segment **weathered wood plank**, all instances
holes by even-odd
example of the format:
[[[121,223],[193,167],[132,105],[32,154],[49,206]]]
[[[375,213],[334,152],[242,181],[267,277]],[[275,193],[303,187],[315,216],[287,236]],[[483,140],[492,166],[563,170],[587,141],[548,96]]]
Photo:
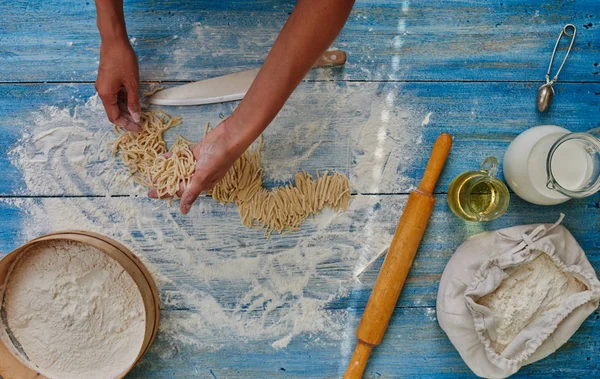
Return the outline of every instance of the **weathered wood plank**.
[[[454,147],[438,187],[437,192],[445,192],[451,180],[461,172],[477,168],[486,155],[494,155],[501,159],[506,148],[514,137],[531,126],[550,123],[563,126],[574,131],[583,131],[600,126],[600,84],[558,84],[556,96],[551,111],[541,114],[535,110],[536,85],[525,83],[405,83],[320,82],[302,83],[265,134],[266,142],[263,158],[266,186],[280,185],[288,181],[300,170],[337,170],[350,176],[353,190],[362,193],[406,193],[417,184],[426,164],[429,149],[440,132],[450,132],[454,138]],[[85,84],[66,85],[0,85],[0,132],[3,136],[0,148],[0,195],[106,195],[107,187],[112,194],[130,195],[132,191],[114,181],[114,172],[107,146],[113,138],[110,126],[99,103],[89,98],[94,94],[93,86]],[[168,112],[183,116],[184,124],[168,133],[171,142],[176,131],[195,141],[202,138],[207,120],[215,125],[234,110],[235,102],[195,107],[165,107]],[[15,148],[21,153],[7,155],[6,151]],[[17,142],[23,134],[31,137]],[[18,170],[10,164],[17,161]]]
[[[249,292],[253,282],[274,282],[289,275],[306,281],[298,284],[307,297],[324,300],[319,304],[328,309],[364,308],[382,261],[378,260],[360,276],[360,282],[353,279],[354,273],[387,248],[406,201],[406,195],[390,196],[361,196],[354,199],[351,210],[337,216],[327,213],[316,218],[315,222],[307,221],[299,231],[266,239],[261,231],[249,229],[241,225],[235,207],[217,205],[209,198],[202,198],[190,216],[179,215],[177,208],[139,198],[90,198],[6,199],[0,203],[0,252],[6,253],[32,238],[51,231],[73,229],[98,231],[124,242],[147,262],[160,281],[163,306],[169,309],[199,309],[198,301],[206,293],[228,308],[244,303],[244,295]],[[474,223],[461,221],[449,211],[445,195],[438,195],[432,218],[399,303],[401,307],[434,306],[439,278],[447,262],[457,247],[470,236],[485,231],[522,224],[537,223],[553,223],[562,211],[566,216],[564,223],[585,250],[592,265],[600,271],[600,197],[585,199],[551,207],[534,206],[513,196],[507,215],[490,223]],[[223,265],[248,265],[230,272],[221,269]],[[253,311],[252,307],[241,307],[240,312]],[[259,288],[264,292],[272,287],[267,285]]]
[[[353,210],[335,217],[328,213],[305,225],[302,231],[266,240],[261,233],[241,226],[234,208],[214,205],[211,199],[203,198],[189,216],[180,216],[176,209],[159,206],[145,198],[54,198],[4,199],[0,203],[0,250],[3,254],[41,233],[70,228],[99,231],[125,242],[147,263],[159,283],[163,318],[159,339],[144,362],[130,376],[134,378],[181,377],[217,377],[241,378],[256,377],[339,377],[351,351],[354,331],[375,279],[381,260],[363,274],[359,284],[351,278],[361,256],[371,256],[381,250],[389,241],[406,200],[404,195],[389,196],[366,196],[354,199]],[[514,199],[507,216],[488,224],[465,223],[450,214],[443,195],[437,195],[438,203],[383,345],[376,350],[366,377],[463,377],[471,375],[435,322],[434,305],[439,277],[455,248],[468,236],[483,231],[522,223],[553,222],[561,210],[567,214],[565,223],[585,249],[592,264],[600,268],[599,213],[598,199],[579,201],[556,207],[537,207]],[[599,342],[594,333],[599,317],[595,313],[567,345],[550,359],[523,370],[523,376],[546,377],[597,377]],[[280,341],[284,347],[291,340],[283,351],[272,347]]]
[[[353,189],[360,193],[406,193],[415,185],[425,166],[427,151],[440,131],[449,131],[455,136],[455,148],[436,191],[443,193],[453,177],[491,154],[500,157],[511,139],[529,126],[550,122],[580,132],[600,125],[599,2],[591,1],[546,3],[512,0],[495,3],[472,1],[359,1],[335,46],[347,50],[349,62],[343,69],[312,71],[266,134],[268,144],[264,153],[267,186],[282,184],[297,170],[335,169],[352,176]],[[161,289],[163,323],[160,336],[148,356],[129,377],[228,378],[268,377],[316,378],[341,376],[354,342],[353,334],[382,260],[376,261],[356,282],[351,276],[362,261],[374,256],[387,246],[406,201],[406,195],[380,195],[355,198],[351,212],[337,216],[327,213],[306,224],[302,231],[266,240],[260,232],[241,227],[235,208],[216,205],[204,197],[189,217],[179,215],[176,209],[143,198],[0,198],[0,256],[41,233],[68,228],[95,230],[112,236],[128,244],[151,267]],[[88,101],[93,92],[92,85],[0,85],[0,196],[104,196],[108,182],[118,182],[101,148],[110,138],[101,108]],[[507,216],[488,224],[464,223],[450,213],[442,193],[382,347],[376,350],[365,377],[401,377],[462,378],[472,375],[437,325],[433,308],[440,274],[455,249],[465,238],[479,232],[523,223],[553,222],[561,211],[567,214],[565,222],[598,271],[600,267],[600,200],[598,196],[553,207],[533,206],[513,197]],[[125,4],[131,39],[140,59],[142,81],[195,80],[259,66],[292,8],[294,2],[237,0],[224,2],[134,1]],[[92,1],[19,2],[0,4],[0,82],[94,81],[96,72],[99,44]],[[600,315],[596,311],[567,345],[548,359],[523,369],[516,377],[571,377],[594,378],[600,376],[600,342],[595,333]],[[571,21],[580,30],[575,48],[560,79],[585,84],[560,84],[551,112],[541,115],[534,110],[533,100],[560,27]],[[191,138],[200,139],[205,121],[215,124],[235,108],[232,103],[172,110],[184,116],[185,124],[177,131]],[[13,166],[7,152],[28,147],[28,159],[47,161],[44,165]],[[404,81],[536,81],[527,83],[398,83]],[[129,195],[132,189],[114,184],[109,193]],[[17,141],[25,134],[35,136],[26,143]],[[397,83],[365,83],[359,81],[393,81]]]
[[[123,202],[135,203],[135,212],[122,211],[129,217],[109,217],[95,225],[107,233],[132,227],[131,236],[123,240],[148,262],[155,273],[159,272],[163,305],[161,333],[148,355],[129,377],[136,378],[205,378],[218,377],[236,378],[263,377],[312,378],[339,377],[348,359],[354,339],[353,334],[374,277],[375,267],[364,274],[362,289],[352,291],[347,300],[334,302],[329,310],[339,317],[341,329],[331,332],[302,333],[293,338],[287,347],[280,350],[271,346],[278,337],[272,334],[236,337],[223,331],[229,324],[219,325],[222,316],[214,313],[215,324],[204,324],[202,309],[182,308],[176,292],[193,290],[193,282],[202,282],[202,277],[186,274],[184,254],[178,260],[164,253],[165,248],[181,240],[183,231],[198,242],[209,239],[208,233],[217,233],[210,241],[223,241],[212,250],[196,249],[191,254],[202,256],[217,254],[225,257],[238,255],[247,246],[257,254],[266,255],[276,253],[283,245],[296,243],[317,233],[319,228],[309,223],[305,231],[265,241],[259,234],[239,227],[232,209],[207,208],[192,215],[194,222],[177,217],[175,210],[163,211],[152,210],[152,218],[147,213],[152,204],[148,200],[132,199],[56,199],[57,204],[50,204],[54,200],[16,199],[0,203],[0,250],[6,252],[32,237],[25,234],[69,227],[89,229],[89,221],[83,223],[71,210],[78,202],[85,219],[103,220],[102,215],[119,214],[116,209],[130,209]],[[438,196],[438,205],[400,302],[401,308],[397,309],[383,344],[375,350],[365,377],[398,377],[465,378],[471,374],[437,324],[433,304],[439,275],[455,246],[464,238],[472,233],[522,222],[552,221],[558,209],[528,206],[515,202],[507,216],[491,224],[471,224],[461,222],[449,215],[442,196]],[[599,343],[595,335],[599,316],[596,311],[583,325],[568,344],[548,359],[523,369],[517,377],[572,377],[593,378],[599,375]],[[580,202],[563,207],[567,214],[565,222],[585,248],[594,266],[599,267],[597,204]],[[382,227],[391,232],[395,220],[405,201],[405,196],[384,196],[373,199],[379,205],[370,218],[377,220],[372,228]],[[218,301],[226,305],[238,301],[244,289],[213,282],[211,292]],[[344,230],[359,222],[362,227],[369,219],[355,210],[354,221],[334,220],[327,227],[334,232]],[[151,224],[161,224],[166,238],[158,243]],[[40,218],[39,209],[30,205],[45,201],[47,215]],[[170,213],[178,227],[165,223],[164,213]],[[590,218],[579,216],[586,214],[584,208],[595,208],[596,215]],[[348,275],[348,267],[336,262],[341,271]],[[363,244],[369,240],[362,234],[355,238]],[[337,275],[333,268],[318,275]],[[337,240],[350,232],[336,234]],[[164,277],[172,279],[174,283],[165,282]],[[244,277],[230,279],[244,281]],[[233,240],[225,235],[236,235]]]
[[[501,2],[459,1],[398,2],[362,0],[357,2],[348,22],[334,46],[348,51],[348,63],[344,69],[314,72],[308,76],[308,80],[511,80],[542,81],[555,39],[563,25],[573,22],[579,29],[577,43],[561,77],[563,81],[599,82],[600,30],[597,19],[600,12],[600,4],[595,0],[547,3],[511,0]],[[126,12],[130,36],[140,60],[141,78],[148,81],[197,80],[255,67],[260,65],[293,7],[294,1],[238,1],[214,2],[209,0],[189,2],[163,0],[150,3],[136,0],[126,2]],[[93,1],[50,1],[39,3],[20,0],[0,5],[0,82],[95,81],[98,58],[99,39],[95,24],[95,14]]]
[[[276,350],[268,343],[235,341],[217,351],[178,343],[161,334],[145,358],[128,377],[136,378],[341,378],[355,341],[354,334],[361,312],[352,313],[346,328],[347,332],[340,340],[316,341],[318,336],[304,336],[294,340],[284,350]],[[408,308],[396,310],[382,344],[375,349],[367,367],[365,378],[475,378],[437,324],[434,308]],[[585,321],[581,328],[566,345],[546,359],[523,368],[513,378],[597,378],[600,374],[600,364],[599,360],[600,342],[594,335],[600,324],[598,311]],[[172,313],[185,313],[188,311],[175,311]]]

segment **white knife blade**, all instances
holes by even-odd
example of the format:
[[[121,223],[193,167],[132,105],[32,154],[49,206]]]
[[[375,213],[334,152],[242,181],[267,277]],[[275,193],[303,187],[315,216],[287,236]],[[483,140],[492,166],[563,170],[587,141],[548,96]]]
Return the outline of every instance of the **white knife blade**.
[[[240,100],[243,98],[260,69],[259,68],[249,70],[178,86],[159,91],[149,98],[150,104],[163,105],[198,105]]]
[[[153,95],[148,99],[151,104],[172,106],[195,105],[199,105],[241,100],[249,89],[260,68],[249,70],[195,82],[174,87],[159,91]],[[343,51],[337,50],[327,51],[319,58],[314,67],[322,67],[343,65],[346,60],[346,55]]]

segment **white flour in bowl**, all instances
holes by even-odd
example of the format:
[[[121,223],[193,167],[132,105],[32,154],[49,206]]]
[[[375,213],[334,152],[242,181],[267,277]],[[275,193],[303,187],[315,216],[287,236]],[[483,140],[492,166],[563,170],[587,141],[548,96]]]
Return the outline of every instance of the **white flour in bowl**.
[[[29,361],[29,366],[51,379],[114,378],[124,373],[135,360],[143,344],[145,328],[145,312],[141,293],[131,277],[119,263],[95,248],[78,242],[66,241],[49,241],[39,243],[27,250],[16,262],[12,268],[6,283],[1,315],[13,344]]]

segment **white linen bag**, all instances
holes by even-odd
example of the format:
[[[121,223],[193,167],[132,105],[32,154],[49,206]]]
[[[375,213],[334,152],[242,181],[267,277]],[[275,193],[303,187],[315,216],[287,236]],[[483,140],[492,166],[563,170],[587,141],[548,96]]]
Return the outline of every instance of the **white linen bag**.
[[[590,314],[598,307],[600,296],[600,283],[583,250],[566,228],[559,225],[564,216],[555,225],[525,225],[484,233],[471,237],[459,247],[447,265],[441,279],[437,299],[437,312],[438,322],[471,370],[478,376],[488,378],[505,378],[515,373],[523,366],[541,359],[554,352],[570,338]]]

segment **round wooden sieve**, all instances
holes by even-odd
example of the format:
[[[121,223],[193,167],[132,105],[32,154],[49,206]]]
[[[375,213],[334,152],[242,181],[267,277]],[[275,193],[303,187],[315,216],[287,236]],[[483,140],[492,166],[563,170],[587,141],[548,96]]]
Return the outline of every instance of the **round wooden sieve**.
[[[132,364],[118,379],[123,378],[142,358],[149,349],[157,334],[160,320],[160,305],[157,287],[149,271],[133,253],[120,243],[105,236],[96,233],[81,231],[68,230],[45,235],[30,241],[16,249],[0,260],[0,302],[3,297],[4,285],[11,268],[18,257],[31,247],[40,242],[54,240],[65,240],[83,243],[96,248],[117,261],[132,278],[139,289],[144,303],[146,319],[144,340],[136,359]],[[8,346],[0,338],[0,378],[7,379],[44,379],[45,377],[22,362],[12,343]],[[0,333],[6,334],[2,321],[0,319]],[[5,335],[4,340],[8,340]]]

